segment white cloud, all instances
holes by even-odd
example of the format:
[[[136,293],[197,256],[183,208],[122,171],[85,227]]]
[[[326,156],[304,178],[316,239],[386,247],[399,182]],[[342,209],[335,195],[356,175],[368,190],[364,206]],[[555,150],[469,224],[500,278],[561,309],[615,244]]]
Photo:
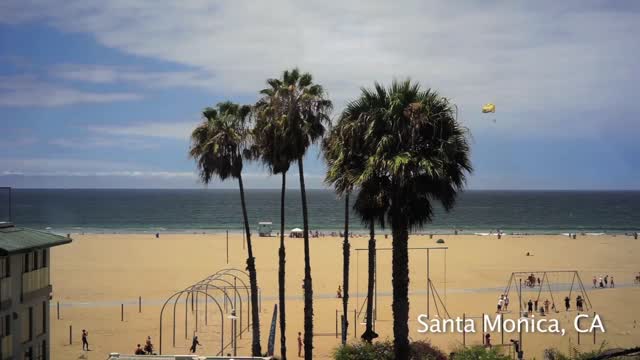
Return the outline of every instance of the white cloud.
[[[112,102],[137,100],[142,98],[140,95],[128,92],[100,92],[84,91],[50,83],[40,81],[32,77],[16,76],[0,76],[0,106],[13,106],[17,107],[34,106],[40,106],[51,107],[87,103],[108,103]]]
[[[189,87],[211,88],[213,85],[213,80],[211,75],[203,72],[191,71],[166,71],[150,72],[140,68],[124,66],[89,65],[75,64],[64,64],[53,67],[50,71],[51,75],[55,77],[67,80],[100,84],[106,84],[129,83],[148,88]]]
[[[141,139],[137,139],[117,137],[89,137],[85,138],[57,138],[49,140],[48,144],[63,148],[74,149],[108,148],[140,149],[152,149],[157,148],[157,145],[151,142],[145,141]]]
[[[135,69],[121,72],[103,67],[66,69],[61,75],[69,79],[106,83],[115,82],[154,83],[165,86],[206,86],[229,94],[256,94],[266,78],[278,75],[282,70],[296,65],[314,74],[318,82],[324,84],[339,109],[346,100],[358,95],[359,86],[368,86],[375,80],[387,82],[396,77],[410,76],[428,86],[433,86],[465,108],[465,119],[475,127],[486,128],[477,110],[483,102],[496,101],[500,114],[510,114],[511,132],[548,126],[569,132],[582,131],[581,119],[560,119],[554,114],[579,110],[594,111],[617,107],[632,107],[635,100],[629,95],[639,91],[640,69],[636,64],[640,49],[635,35],[640,32],[640,16],[634,3],[626,3],[632,11],[610,9],[600,3],[585,1],[551,2],[505,2],[487,4],[413,0],[400,3],[376,1],[309,1],[275,0],[266,2],[193,0],[188,2],[162,1],[100,1],[72,0],[54,3],[44,0],[5,0],[0,8],[0,22],[11,23],[42,21],[64,31],[90,33],[102,45],[133,54],[183,65],[194,71],[171,73],[136,73]],[[547,111],[534,115],[530,112],[543,107]]]
[[[198,123],[196,122],[187,122],[181,121],[179,122],[166,123],[152,122],[140,123],[121,126],[91,126],[87,129],[91,132],[109,135],[140,137],[151,137],[184,140],[188,140],[192,131]]]

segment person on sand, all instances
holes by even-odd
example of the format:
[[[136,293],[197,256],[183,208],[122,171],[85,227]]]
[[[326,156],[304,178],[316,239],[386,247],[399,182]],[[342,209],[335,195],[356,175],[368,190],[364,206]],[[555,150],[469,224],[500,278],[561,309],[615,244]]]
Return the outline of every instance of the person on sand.
[[[600,276],[599,279],[599,286],[600,288],[604,288],[604,285],[602,276]]]
[[[570,297],[568,296],[564,299],[566,311],[569,311],[570,309]]]
[[[500,313],[504,304],[504,300],[502,296],[503,295],[501,295],[497,303],[497,309],[496,313]]]
[[[597,286],[597,281],[596,276],[593,276],[593,281],[592,279],[593,283],[593,288],[596,288]]]
[[[610,280],[610,287],[613,288],[615,287],[614,279],[613,275]]]
[[[190,352],[193,353],[195,353],[197,349],[197,345],[198,347],[200,344],[196,335],[195,334],[192,340],[192,344],[190,348]]]
[[[301,334],[301,332],[298,332],[297,342],[298,344],[298,357],[302,357],[303,342]]]
[[[485,333],[485,347],[492,348],[491,340],[491,336],[488,332],[486,335]]]
[[[538,276],[537,281],[537,285],[540,286],[541,286],[541,280]]]
[[[509,302],[509,298],[507,294],[506,296],[505,294],[503,307],[504,311],[508,311]]]
[[[605,275],[604,280],[604,284],[605,286],[603,287],[607,287],[608,285],[608,275]]]
[[[140,344],[137,344],[137,347],[134,353],[134,355],[146,355],[145,351],[142,349]]]
[[[88,334],[88,333],[84,328],[82,331],[82,349],[88,351],[89,351]]]
[[[550,301],[547,299],[545,299],[544,304],[545,312],[548,313],[549,313],[549,309]]]
[[[528,308],[528,312],[530,315],[533,311],[533,303],[531,299],[530,298],[527,304]]]
[[[144,351],[148,354],[152,354],[153,352],[153,346],[151,341],[151,337],[149,336],[148,336],[144,347]]]
[[[538,300],[537,298],[534,302],[534,309],[537,313],[538,309]]]
[[[576,298],[576,307],[578,311],[583,311],[583,300],[581,296],[579,294]]]
[[[342,290],[340,285],[339,284],[337,291],[337,298],[341,299],[342,297]]]

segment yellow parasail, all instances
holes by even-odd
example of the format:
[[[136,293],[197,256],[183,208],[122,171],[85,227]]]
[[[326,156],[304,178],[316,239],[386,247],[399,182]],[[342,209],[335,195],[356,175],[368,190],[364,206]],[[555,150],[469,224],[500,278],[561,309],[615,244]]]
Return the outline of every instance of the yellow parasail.
[[[492,103],[488,103],[482,106],[482,113],[495,113],[496,109],[495,110],[495,105]]]

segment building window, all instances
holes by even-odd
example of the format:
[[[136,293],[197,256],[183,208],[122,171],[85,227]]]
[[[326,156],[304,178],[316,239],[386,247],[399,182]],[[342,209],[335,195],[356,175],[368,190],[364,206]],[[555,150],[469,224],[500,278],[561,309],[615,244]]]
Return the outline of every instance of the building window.
[[[5,315],[4,317],[0,318],[1,325],[0,332],[1,337],[5,337],[11,335],[11,319],[10,315]]]
[[[9,256],[0,258],[0,278],[6,278],[10,276],[10,257]]]
[[[33,338],[33,307],[29,307],[28,312],[28,341],[31,341]]]
[[[47,332],[47,303],[48,302],[44,301],[42,303],[42,330],[41,334],[43,334]]]
[[[33,253],[33,257],[32,270],[37,270],[39,265],[38,261],[38,257],[39,253],[38,251],[34,251]]]
[[[30,260],[29,253],[25,253],[24,256],[23,272],[26,273],[30,271],[29,268],[30,264]]]
[[[42,252],[42,267],[47,267],[48,265],[48,260],[47,255],[48,257],[47,249],[43,249]]]

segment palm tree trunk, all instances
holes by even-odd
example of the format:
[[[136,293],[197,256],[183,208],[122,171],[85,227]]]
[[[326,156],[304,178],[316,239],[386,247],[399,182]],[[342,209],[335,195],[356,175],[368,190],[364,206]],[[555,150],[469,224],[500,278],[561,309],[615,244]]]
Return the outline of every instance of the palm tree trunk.
[[[343,308],[343,316],[341,340],[343,345],[346,344],[348,327],[348,310],[349,288],[349,268],[350,254],[349,231],[349,193],[347,193],[345,197],[345,222],[343,246],[343,292],[342,296]]]
[[[370,343],[376,338],[379,336],[373,330],[373,314],[374,292],[374,287],[376,279],[376,251],[375,228],[374,220],[371,220],[370,224],[370,238],[368,244],[368,276],[367,299],[366,322],[366,328],[365,333],[360,337],[364,340]]]
[[[393,314],[394,350],[396,359],[409,359],[409,331],[408,327],[409,307],[408,289],[409,283],[408,233],[408,224],[405,216],[397,208],[392,210],[392,230],[393,234],[392,245],[392,274],[393,296],[392,308]]]
[[[301,156],[298,160],[300,187],[302,204],[303,220],[304,255],[305,268],[304,271],[304,352],[305,360],[311,360],[313,351],[313,291],[311,273],[309,239],[308,216],[305,185],[304,180],[303,158]]]
[[[246,206],[244,190],[241,173],[238,178],[241,200],[247,246],[248,255],[246,263],[247,263],[247,270],[249,273],[251,293],[252,321],[252,356],[261,356],[260,331],[260,327],[258,301],[258,294],[257,277],[255,263],[255,259],[253,255],[250,229],[249,224]]]
[[[280,209],[281,214],[280,225],[280,237],[279,260],[278,278],[279,284],[280,334],[281,343],[280,348],[280,356],[282,360],[286,360],[286,321],[285,314],[286,316],[285,305],[285,262],[286,264],[285,243],[284,241],[285,237],[285,202],[286,180],[286,172],[282,172],[281,204]]]

